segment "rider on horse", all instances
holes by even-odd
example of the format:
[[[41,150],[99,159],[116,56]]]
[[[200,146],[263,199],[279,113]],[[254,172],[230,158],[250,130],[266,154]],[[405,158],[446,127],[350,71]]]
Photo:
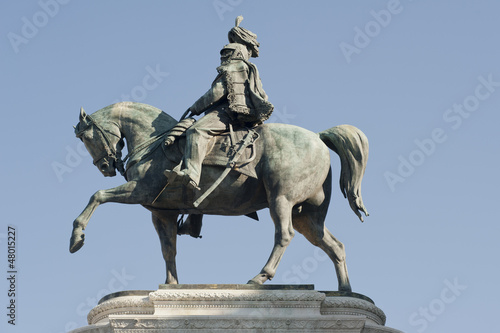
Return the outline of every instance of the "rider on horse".
[[[166,170],[165,175],[169,178],[175,178],[179,179],[190,188],[198,190],[201,176],[201,168],[203,160],[213,144],[212,137],[227,131],[230,126],[243,126],[251,128],[259,125],[269,118],[274,108],[263,89],[258,70],[256,66],[247,60],[251,57],[258,57],[260,44],[256,40],[257,36],[253,33],[238,26],[243,17],[239,16],[236,20],[236,25],[228,33],[229,44],[225,45],[221,52],[221,65],[217,68],[218,74],[209,90],[194,103],[188,110],[193,115],[200,115],[204,111],[205,115],[186,131],[187,140],[184,157],[184,170]]]

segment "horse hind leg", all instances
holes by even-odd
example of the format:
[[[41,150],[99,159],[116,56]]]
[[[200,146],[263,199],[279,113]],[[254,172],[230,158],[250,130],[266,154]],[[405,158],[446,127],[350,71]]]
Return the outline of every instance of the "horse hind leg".
[[[349,281],[346,260],[345,248],[342,242],[336,239],[330,231],[325,226],[324,229],[323,238],[321,239],[321,243],[319,247],[325,251],[331,259],[335,267],[336,272],[338,281],[338,285],[339,291],[348,292],[353,292]]]
[[[275,225],[275,237],[273,249],[267,262],[259,274],[249,281],[247,282],[250,284],[263,284],[265,281],[270,280],[274,277],[276,270],[287,247],[294,236],[294,232],[292,224],[292,204],[283,196],[277,198],[271,203],[269,208],[272,219]]]
[[[293,215],[293,226],[298,232],[302,234],[314,245],[322,249],[329,257],[332,261],[334,265],[337,277],[339,291],[350,292],[352,291],[349,280],[347,271],[345,249],[343,243],[336,239],[326,227],[324,223],[326,215],[326,210],[322,206],[316,207],[305,203],[300,214]]]

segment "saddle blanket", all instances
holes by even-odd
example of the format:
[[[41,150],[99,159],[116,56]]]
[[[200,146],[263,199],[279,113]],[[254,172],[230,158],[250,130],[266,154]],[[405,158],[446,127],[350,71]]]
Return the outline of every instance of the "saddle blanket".
[[[211,139],[216,141],[215,142],[212,149],[207,154],[202,164],[205,165],[219,166],[226,167],[230,158],[234,153],[231,148],[232,144],[230,134],[228,131]],[[256,172],[254,163],[245,163],[245,161],[249,160],[255,152],[254,153],[255,145],[250,145],[245,148],[237,162],[234,171],[238,172],[247,176],[257,179],[258,177]],[[180,162],[183,156],[184,148],[187,140],[184,135],[176,138],[178,150],[179,150],[177,156],[172,156],[172,150],[168,146],[162,145],[166,156],[171,160],[175,162]],[[234,143],[240,142],[248,132],[246,129],[239,129],[234,131]]]

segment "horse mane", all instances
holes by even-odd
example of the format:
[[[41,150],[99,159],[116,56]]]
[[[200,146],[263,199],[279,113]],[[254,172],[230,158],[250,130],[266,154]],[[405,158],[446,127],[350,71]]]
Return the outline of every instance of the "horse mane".
[[[113,112],[121,112],[125,111],[135,113],[133,116],[139,118],[144,118],[151,122],[156,131],[160,131],[168,129],[174,126],[178,121],[174,118],[160,109],[150,105],[142,103],[125,101],[127,102],[120,102],[109,105],[96,111],[91,115],[94,120],[101,122],[111,121],[109,115]],[[79,122],[75,128],[75,133],[80,132],[82,126]]]

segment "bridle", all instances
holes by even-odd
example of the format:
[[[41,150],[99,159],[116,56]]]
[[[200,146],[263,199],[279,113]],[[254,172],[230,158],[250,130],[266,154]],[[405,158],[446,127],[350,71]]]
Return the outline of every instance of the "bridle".
[[[115,136],[122,140],[120,136],[105,130],[89,115],[86,115],[84,127],[80,129],[80,124],[77,129],[76,136],[81,139],[83,132],[89,129],[92,125],[96,127],[103,138],[105,143],[104,151],[98,156],[93,159],[93,164],[96,165],[103,159],[107,157],[114,161],[115,167],[120,173],[120,174],[126,178],[126,172],[129,167],[136,163],[128,163],[132,165],[128,165],[126,170],[125,165],[126,161],[155,142],[165,137],[169,131],[168,130],[147,140],[138,146],[133,150],[122,160],[121,157],[121,151],[116,150],[111,144],[110,138],[108,134]]]
[[[85,125],[82,129],[78,128],[78,132],[75,133],[78,138],[81,138],[82,134],[92,126],[95,126],[98,130],[100,134],[104,139],[105,146],[104,147],[104,151],[99,155],[93,159],[93,164],[97,166],[102,159],[107,158],[113,160],[115,164],[115,167],[123,176],[125,172],[124,163],[121,159],[121,151],[117,151],[111,144],[111,141],[109,135],[110,134],[117,137],[122,140],[121,136],[115,134],[104,130],[90,115],[86,115],[85,120]],[[81,121],[79,126],[80,128]]]

